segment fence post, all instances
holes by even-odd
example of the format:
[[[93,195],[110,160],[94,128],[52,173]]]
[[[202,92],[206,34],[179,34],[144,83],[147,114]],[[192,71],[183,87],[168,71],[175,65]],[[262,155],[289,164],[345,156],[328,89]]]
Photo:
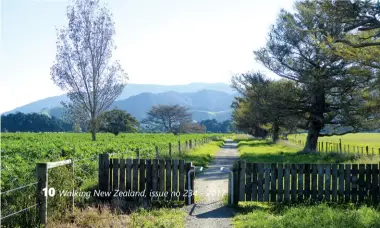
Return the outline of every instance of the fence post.
[[[197,145],[197,139],[194,139],[194,146],[196,149]]]
[[[137,159],[140,159],[140,155],[139,148],[136,149]]]
[[[186,139],[185,143],[186,145],[185,146],[185,150],[189,149],[188,148],[188,141]]]
[[[246,161],[243,160],[238,163],[240,163],[239,168],[240,168],[239,175],[239,200],[241,201],[245,201],[245,183]]]
[[[328,142],[326,142],[326,152],[327,154],[329,149],[328,146]]]
[[[109,179],[109,154],[107,153],[105,154],[100,154],[99,157],[99,169],[98,173],[99,179],[98,181],[99,185],[99,190],[104,191],[108,191]]]
[[[233,165],[233,180],[234,178],[233,185],[233,204],[236,205],[238,204],[239,200],[239,162],[235,162]]]
[[[366,149],[366,153],[368,157],[369,154],[369,149],[367,144]]]
[[[48,183],[48,170],[47,163],[38,163],[36,169],[37,173],[37,178],[38,182],[37,187],[37,198],[36,203],[38,204],[37,209],[38,207],[38,213],[41,224],[46,224],[47,222],[47,203]],[[43,189],[45,189],[45,194],[43,190]]]
[[[191,161],[190,163],[186,163],[185,166],[186,179],[185,186],[185,190],[187,190],[187,196],[185,200],[186,204],[189,205],[194,204],[195,200],[194,195],[194,182],[195,172],[195,168],[192,163]],[[194,170],[189,175],[188,174],[190,170]],[[189,203],[188,197],[190,193],[190,201]],[[190,189],[188,189],[189,185],[190,182]],[[190,180],[189,178],[190,176]]]
[[[339,148],[341,154],[342,152],[342,141],[343,140],[339,139]]]
[[[156,159],[159,159],[159,151],[158,146],[155,146],[156,154]]]
[[[169,157],[172,158],[172,146],[170,142],[169,143]]]
[[[181,144],[179,139],[178,141],[178,146],[179,154],[181,157]]]

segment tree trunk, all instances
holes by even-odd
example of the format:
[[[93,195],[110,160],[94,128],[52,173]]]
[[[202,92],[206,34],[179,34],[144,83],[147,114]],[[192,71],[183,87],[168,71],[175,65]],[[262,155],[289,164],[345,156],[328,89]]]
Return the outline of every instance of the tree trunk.
[[[304,148],[303,151],[308,152],[316,152],[316,150],[319,134],[322,128],[320,124],[316,123],[313,121],[310,126],[308,131],[307,140]]]
[[[91,123],[91,129],[92,141],[96,141],[96,133],[97,129],[96,124],[96,119],[93,117],[92,116]]]
[[[323,114],[325,110],[325,104],[326,106],[325,97],[325,92],[323,87],[318,87],[315,91],[311,104],[312,104],[312,111],[310,115],[309,122],[309,126],[306,144],[303,150],[305,152],[316,152],[317,145],[319,134],[322,129],[324,125],[324,116]]]
[[[94,129],[91,129],[92,139],[92,141],[96,141],[96,129],[92,128]]]
[[[273,124],[272,129],[272,139],[274,143],[278,141],[279,137],[279,125],[277,121],[276,120]]]

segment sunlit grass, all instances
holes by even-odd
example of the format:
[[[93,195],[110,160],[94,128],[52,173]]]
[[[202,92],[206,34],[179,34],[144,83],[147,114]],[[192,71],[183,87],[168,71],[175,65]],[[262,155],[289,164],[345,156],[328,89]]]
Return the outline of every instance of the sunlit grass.
[[[379,156],[369,156],[353,154],[325,153],[302,153],[302,147],[292,144],[288,142],[280,142],[275,144],[269,141],[263,140],[247,140],[238,142],[239,156],[240,158],[250,162],[280,163],[375,163],[379,162]]]
[[[304,204],[294,205],[289,205],[265,203],[240,203],[238,207],[239,212],[233,219],[233,227],[257,227],[264,228],[268,227],[281,228],[288,228],[293,227],[302,228],[327,227],[331,228],[352,227],[380,227],[380,214],[378,210],[374,208],[365,206],[357,207],[351,204],[326,204],[308,205]]]
[[[343,144],[362,147],[368,146],[371,148],[380,148],[380,133],[354,133],[352,134],[348,134],[340,136],[319,137],[318,141],[321,142],[339,143],[339,139],[341,139]],[[288,139],[299,140],[300,140],[305,143],[307,134],[303,133],[304,134],[296,134],[288,135]]]
[[[219,140],[221,141],[213,141],[209,143],[190,151],[186,152],[186,153],[183,158],[188,162],[193,162],[194,167],[195,166],[200,166],[207,167],[210,161],[211,162],[215,156],[216,152],[220,150],[221,146],[223,146],[223,141]]]

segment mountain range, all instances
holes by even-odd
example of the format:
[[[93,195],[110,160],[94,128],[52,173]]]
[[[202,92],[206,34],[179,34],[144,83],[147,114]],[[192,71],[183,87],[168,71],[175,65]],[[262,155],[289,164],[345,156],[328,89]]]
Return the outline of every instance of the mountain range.
[[[161,85],[131,84],[127,85],[120,96],[110,108],[118,108],[126,111],[130,113],[139,120],[143,119],[148,110],[154,105],[163,104],[173,105],[178,104],[189,108],[193,116],[194,120],[199,121],[207,119],[215,119],[219,121],[223,121],[231,118],[232,111],[231,107],[234,97],[238,95],[229,85],[222,83],[193,83],[186,85],[169,85],[171,86]],[[36,112],[37,113],[42,113],[60,118],[62,114],[62,110],[61,101],[69,101],[65,94],[60,96],[49,97],[17,108],[4,114],[19,112],[28,113]]]

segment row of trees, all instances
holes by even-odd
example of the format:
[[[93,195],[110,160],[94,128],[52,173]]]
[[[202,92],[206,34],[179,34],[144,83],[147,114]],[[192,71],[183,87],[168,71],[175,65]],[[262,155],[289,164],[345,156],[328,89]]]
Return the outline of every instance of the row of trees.
[[[68,123],[54,117],[50,118],[48,115],[34,113],[30,114],[26,114],[18,112],[19,113],[5,115],[1,116],[1,131],[4,132],[55,132],[72,131],[72,125]]]
[[[122,132],[136,132],[140,131],[147,132],[171,132],[176,134],[181,133],[193,133],[218,132],[227,132],[231,130],[230,121],[225,121],[220,123],[215,120],[205,120],[198,123],[194,122],[191,117],[191,113],[184,107],[176,105],[158,105],[152,107],[147,116],[140,124],[131,114],[123,110],[115,109],[103,112],[97,119],[96,132],[109,132],[117,135]],[[17,132],[62,132],[66,131],[79,132],[88,131],[91,127],[89,122],[74,122],[67,118],[66,121],[45,115],[36,113],[30,114],[17,113],[2,116],[2,131]]]
[[[380,63],[377,56],[380,50],[380,23],[379,19],[380,7],[372,1],[351,1],[305,0],[296,3],[294,13],[281,10],[277,20],[269,32],[267,44],[254,52],[255,59],[283,79],[279,81],[271,81],[264,75],[258,72],[251,72],[236,76],[232,80],[233,87],[242,94],[242,98],[237,98],[233,105],[235,109],[234,116],[238,128],[250,130],[264,128],[270,129],[276,141],[281,129],[289,132],[298,129],[306,130],[308,134],[304,151],[315,151],[318,137],[326,135],[343,134],[378,128],[379,112],[379,71]]]

